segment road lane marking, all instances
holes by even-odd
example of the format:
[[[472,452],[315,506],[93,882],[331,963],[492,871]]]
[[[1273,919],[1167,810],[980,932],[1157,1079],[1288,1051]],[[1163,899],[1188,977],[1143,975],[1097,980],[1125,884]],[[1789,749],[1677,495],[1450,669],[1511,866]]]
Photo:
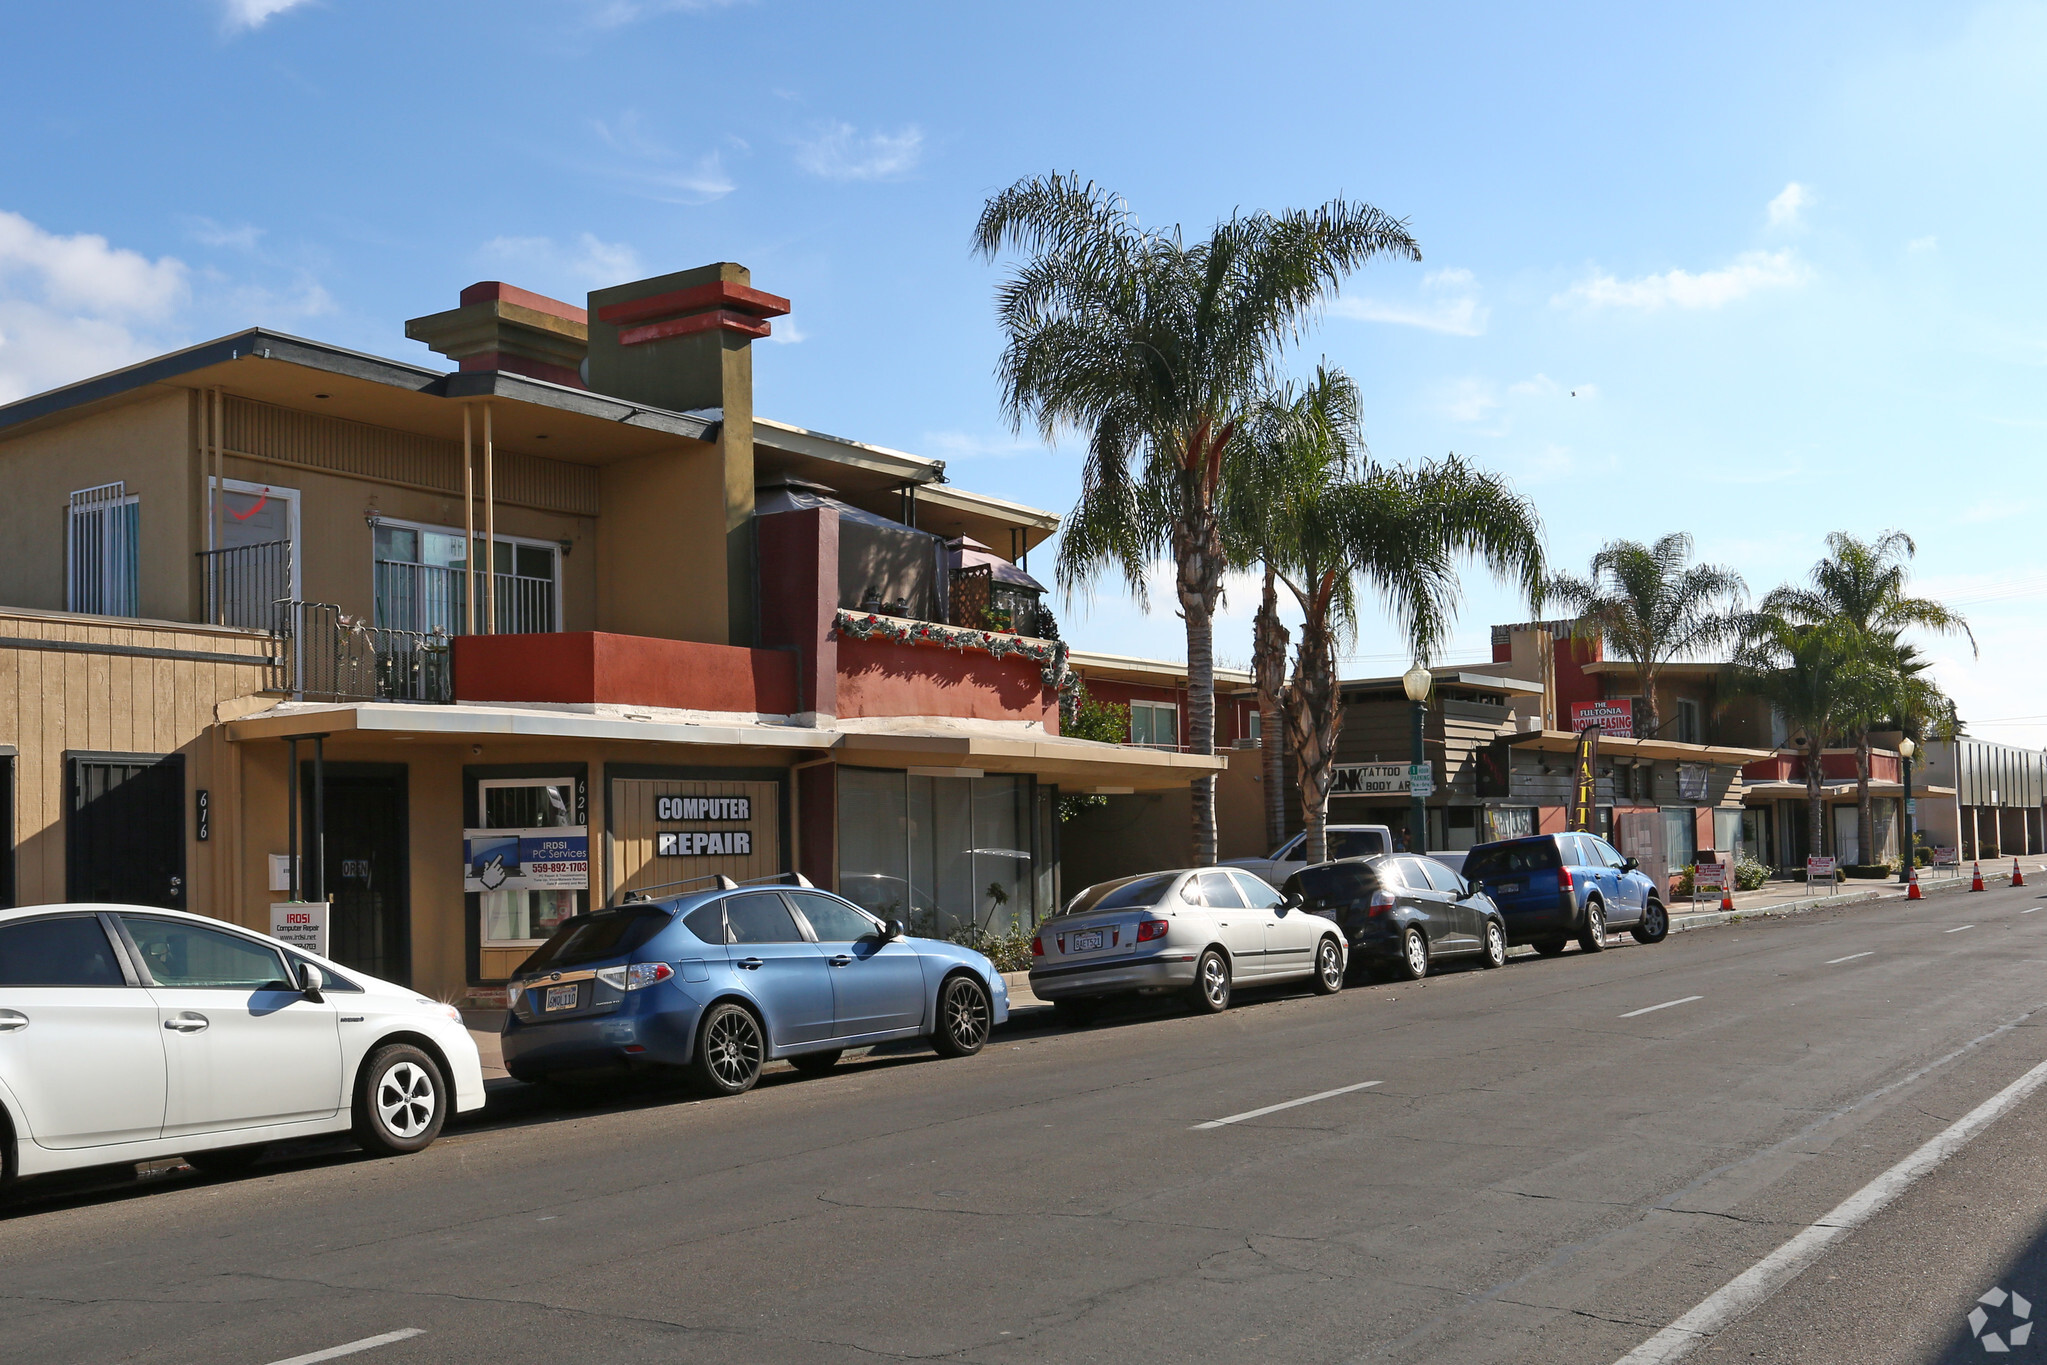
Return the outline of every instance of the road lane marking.
[[[1973,924],[1966,924],[1943,931],[1945,933],[1949,933],[1958,932],[1975,927]]]
[[[1371,1081],[1326,1091],[1195,1125],[1189,1130],[1196,1131],[1214,1129],[1295,1107],[1312,1103],[1380,1085],[1381,1081]]]
[[[2020,914],[2030,914],[2035,912],[2042,907],[2035,906],[2021,911]]]
[[[1873,950],[1846,956],[1828,961],[1824,965],[1835,965],[1873,955]]]
[[[1980,1131],[2047,1082],[2047,1062],[2042,1062],[1927,1142],[1620,1360],[1615,1365],[1662,1365],[1683,1358],[1751,1309],[1761,1304],[1819,1258],[1835,1242],[1874,1217],[1921,1178],[1964,1147]]]
[[[1646,1007],[1617,1016],[1621,1019],[1628,1019],[1659,1010],[1695,1001],[1704,998],[1698,994]]]
[[[312,1365],[394,1343],[424,1334],[425,1329],[415,1328],[401,1329],[313,1352],[269,1363],[271,1365]]]

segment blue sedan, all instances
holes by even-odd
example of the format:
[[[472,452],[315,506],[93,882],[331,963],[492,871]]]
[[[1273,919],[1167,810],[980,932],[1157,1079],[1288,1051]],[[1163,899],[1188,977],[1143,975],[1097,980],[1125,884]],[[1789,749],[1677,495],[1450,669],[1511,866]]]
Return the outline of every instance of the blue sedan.
[[[900,923],[880,921],[838,896],[812,888],[726,885],[662,900],[632,901],[572,917],[515,972],[502,1039],[505,1066],[515,1078],[532,1081],[574,1071],[629,1067],[685,1067],[712,1094],[731,1095],[751,1089],[767,1060],[785,1058],[805,1073],[827,1071],[847,1048],[924,1036],[945,1057],[972,1055],[1009,1013],[1003,977],[982,954],[948,942],[904,937]]]

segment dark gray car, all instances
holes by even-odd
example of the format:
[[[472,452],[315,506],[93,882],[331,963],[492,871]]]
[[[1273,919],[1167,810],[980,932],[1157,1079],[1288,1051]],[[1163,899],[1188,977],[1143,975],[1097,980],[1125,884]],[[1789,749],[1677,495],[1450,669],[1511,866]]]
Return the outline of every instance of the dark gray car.
[[[1471,957],[1487,968],[1503,967],[1508,956],[1505,921],[1491,899],[1442,862],[1410,854],[1388,854],[1339,860],[1302,869],[1287,880],[1283,893],[1304,909],[1337,922],[1346,936],[1354,969],[1368,964],[1388,968],[1410,981],[1426,976],[1437,959]]]

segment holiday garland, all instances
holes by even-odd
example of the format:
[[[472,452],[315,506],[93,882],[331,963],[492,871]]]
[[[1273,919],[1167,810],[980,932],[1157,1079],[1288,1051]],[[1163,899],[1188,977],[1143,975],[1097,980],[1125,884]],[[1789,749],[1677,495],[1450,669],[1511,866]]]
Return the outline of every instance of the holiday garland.
[[[1068,665],[1069,647],[1064,642],[1035,640],[1011,634],[842,610],[836,612],[835,625],[841,634],[857,640],[879,639],[896,643],[928,646],[958,650],[979,649],[998,659],[1019,656],[1038,664],[1045,684],[1057,689],[1063,707],[1071,702],[1080,682]]]

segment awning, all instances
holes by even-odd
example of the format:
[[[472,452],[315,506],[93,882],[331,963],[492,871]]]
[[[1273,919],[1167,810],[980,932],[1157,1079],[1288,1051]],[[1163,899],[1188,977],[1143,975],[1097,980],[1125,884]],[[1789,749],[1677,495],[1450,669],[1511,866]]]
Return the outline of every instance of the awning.
[[[1770,780],[1745,784],[1744,793],[1745,800],[1759,802],[1794,799],[1803,800],[1809,799],[1808,789],[1803,781]],[[1857,785],[1851,782],[1825,782],[1821,789],[1824,800],[1856,799]],[[1872,781],[1868,788],[1873,797],[1894,798],[1903,796],[1902,783],[1893,781]],[[1955,788],[1915,784],[1912,791],[1914,798],[1953,797]]]
[[[1599,737],[1599,749],[1602,757],[1629,756],[1641,759],[1700,763],[1725,766],[1740,766],[1774,757],[1777,751],[1617,737],[1603,734]],[[1548,752],[1570,753],[1575,751],[1579,736],[1570,731],[1543,730],[1513,733],[1506,736],[1508,743],[1516,747]]]

